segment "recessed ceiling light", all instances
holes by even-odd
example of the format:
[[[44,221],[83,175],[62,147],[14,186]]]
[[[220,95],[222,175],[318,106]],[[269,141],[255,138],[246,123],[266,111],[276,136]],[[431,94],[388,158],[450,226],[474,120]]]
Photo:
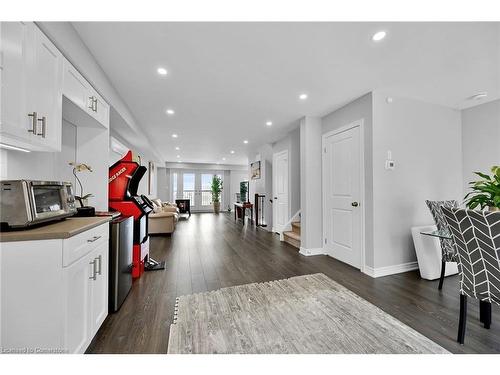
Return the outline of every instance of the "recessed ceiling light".
[[[162,75],[163,76],[167,75],[167,70],[165,68],[159,67],[157,70],[158,74]]]
[[[180,161],[179,159],[178,163],[182,163],[181,159]]]
[[[473,100],[479,100],[484,98],[488,96],[487,92],[481,92],[479,93],[478,93],[468,98],[468,99]]]
[[[167,109],[166,112],[168,115],[172,115],[176,112],[175,111],[171,109]]]
[[[175,132],[173,135],[172,133],[172,138],[178,138],[178,136]]]
[[[175,156],[178,158],[180,158],[180,155]]]
[[[272,126],[273,122],[272,124],[272,121],[267,121],[266,124],[268,126]]]
[[[377,42],[380,41],[385,38],[387,33],[384,31],[378,31],[380,32],[376,32],[372,37],[372,40]]]
[[[236,152],[233,150],[231,150],[230,153],[233,154]]]
[[[176,146],[175,149],[176,150],[180,150],[180,147]]]
[[[250,142],[248,140],[244,140],[243,142],[244,144],[248,144]]]
[[[299,95],[299,99],[304,100],[306,100],[308,97],[308,95],[304,93]]]
[[[224,161],[227,159],[224,157],[221,159]]]

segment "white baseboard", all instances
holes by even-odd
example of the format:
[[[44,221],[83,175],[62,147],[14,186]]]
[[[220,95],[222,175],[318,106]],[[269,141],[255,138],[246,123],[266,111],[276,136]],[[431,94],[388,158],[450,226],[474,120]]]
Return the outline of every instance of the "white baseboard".
[[[403,263],[401,264],[389,266],[374,268],[373,267],[365,266],[365,270],[364,273],[374,278],[376,278],[391,275],[410,271],[418,269],[418,265],[417,260],[413,262]]]
[[[326,251],[322,248],[312,248],[308,249],[303,247],[300,247],[300,251],[299,252],[301,255],[308,256],[322,255],[326,255]]]

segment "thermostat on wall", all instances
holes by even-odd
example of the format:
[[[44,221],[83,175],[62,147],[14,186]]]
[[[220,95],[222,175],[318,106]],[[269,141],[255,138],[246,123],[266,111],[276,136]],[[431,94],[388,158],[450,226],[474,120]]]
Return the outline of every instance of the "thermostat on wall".
[[[396,161],[392,160],[392,151],[388,150],[387,153],[387,158],[385,162],[385,169],[388,170],[393,170],[395,167],[395,162]]]

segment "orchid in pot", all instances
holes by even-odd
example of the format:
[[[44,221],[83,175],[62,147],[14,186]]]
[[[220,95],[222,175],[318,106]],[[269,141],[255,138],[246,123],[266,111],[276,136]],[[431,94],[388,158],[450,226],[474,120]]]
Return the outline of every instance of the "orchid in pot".
[[[83,172],[85,171],[92,172],[92,168],[84,163],[70,162],[69,165],[73,167],[73,173],[79,185],[80,189],[80,195],[75,195],[75,199],[80,203],[80,207],[77,208],[78,216],[93,216],[95,213],[95,208],[88,206],[88,199],[94,195],[90,194],[84,194],[83,186],[76,172]]]

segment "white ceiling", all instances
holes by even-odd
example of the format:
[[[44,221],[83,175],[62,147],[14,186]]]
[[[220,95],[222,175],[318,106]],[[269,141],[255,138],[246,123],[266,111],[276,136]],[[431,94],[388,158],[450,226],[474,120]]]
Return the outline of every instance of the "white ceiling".
[[[488,91],[487,101],[500,98],[500,23],[152,23],[82,22],[73,24],[82,38],[151,140],[166,161],[176,161],[179,154],[183,162],[246,164],[249,151],[262,144],[279,139],[304,115],[321,116],[374,89],[386,89],[394,94],[461,109],[481,103],[465,99],[478,92]],[[370,38],[377,30],[387,30],[387,38],[375,44]],[[155,70],[161,66],[168,70],[167,77],[160,77]],[[310,95],[306,101],[299,101],[298,96],[302,91]],[[175,110],[175,116],[166,116],[167,107]],[[274,122],[270,128],[264,124],[267,120]],[[172,133],[180,134],[178,139],[171,138]],[[248,145],[243,144],[244,139],[250,140]],[[176,152],[174,146],[182,147]]]

